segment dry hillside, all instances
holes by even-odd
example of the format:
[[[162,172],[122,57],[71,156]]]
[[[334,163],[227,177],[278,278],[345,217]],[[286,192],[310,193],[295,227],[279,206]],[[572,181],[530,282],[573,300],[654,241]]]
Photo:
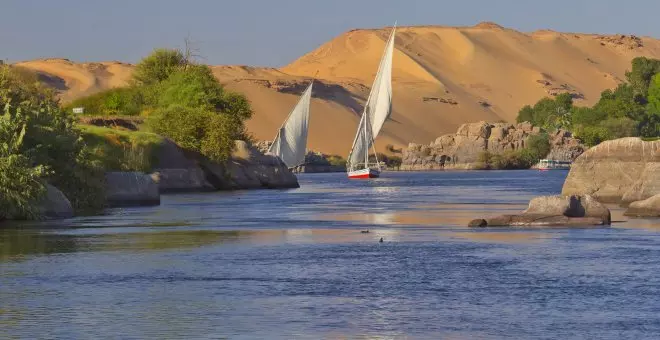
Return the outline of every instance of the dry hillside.
[[[615,35],[610,36],[539,31],[530,34],[504,28],[491,23],[483,23],[473,27],[400,27],[397,32],[393,75],[394,91],[392,120],[386,124],[377,144],[381,149],[387,144],[403,146],[410,142],[427,143],[440,135],[454,131],[460,123],[484,120],[493,122],[498,120],[513,121],[522,105],[533,103],[544,96],[567,92],[572,93],[579,103],[591,104],[597,100],[602,90],[614,87],[623,80],[632,58],[639,56],[660,57],[660,40],[642,37]],[[390,28],[367,30],[353,30],[339,36],[282,68],[257,68],[241,66],[213,66],[214,73],[228,88],[244,93],[251,100],[256,113],[247,126],[260,139],[271,139],[294,104],[309,78],[318,73],[312,106],[310,145],[312,149],[344,155],[348,153],[364,100],[374,75]],[[40,72],[44,80],[59,90],[64,101],[107,88],[126,84],[131,72],[131,65],[115,62],[77,64],[63,59],[50,59],[18,63]]]

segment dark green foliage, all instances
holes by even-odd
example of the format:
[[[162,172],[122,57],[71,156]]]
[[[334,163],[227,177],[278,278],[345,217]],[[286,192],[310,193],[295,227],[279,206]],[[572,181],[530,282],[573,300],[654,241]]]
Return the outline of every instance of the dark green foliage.
[[[346,167],[347,162],[342,156],[336,155],[328,155],[326,158],[329,163],[334,166],[345,167]]]
[[[528,156],[531,163],[537,163],[541,159],[546,157],[550,153],[551,149],[550,140],[549,136],[545,133],[542,133],[529,136],[526,143],[526,147],[528,154],[525,156]]]
[[[599,126],[587,126],[585,127],[578,127],[575,132],[579,137],[582,141],[586,145],[591,147],[597,145],[606,140],[612,139],[609,132],[606,128]]]
[[[660,60],[643,57],[639,57],[634,59],[633,58],[631,71],[626,72],[626,79],[632,88],[637,101],[644,104],[648,92],[649,86],[654,75],[660,72]]]
[[[174,140],[177,144],[184,148],[198,152],[215,161],[224,161],[229,157],[234,145],[234,140],[238,138],[243,129],[241,120],[230,115],[215,112],[203,107],[192,108],[174,105],[167,108],[157,110],[148,117],[147,123],[153,131]]]
[[[573,102],[572,96],[567,93],[558,95],[556,98],[544,98],[538,101],[533,107],[529,106],[526,106],[521,109],[517,118],[517,122],[529,122],[536,126],[539,126],[547,130],[562,128],[567,128],[570,124],[570,112]]]
[[[50,91],[40,86],[35,77],[31,77],[23,70],[5,66],[0,68],[0,104],[3,109],[3,122],[5,131],[0,142],[6,145],[10,139],[12,132],[21,131],[20,143],[4,149],[3,158],[12,158],[12,161],[5,159],[5,169],[14,168],[17,173],[38,175],[60,189],[71,201],[77,211],[101,209],[104,203],[104,192],[96,183],[104,178],[89,161],[87,151],[78,131],[74,129],[72,117],[58,107],[57,102]],[[14,197],[25,196],[24,201],[34,201],[34,197],[29,198],[31,189],[27,188],[25,194],[16,192]],[[21,164],[30,166],[21,170],[16,168]],[[15,176],[6,173],[1,176]]]
[[[169,78],[171,74],[185,67],[187,62],[182,52],[176,49],[155,49],[150,55],[140,61],[136,66],[133,75],[135,82],[140,85],[153,85],[162,82]]]
[[[546,98],[540,100],[532,107],[528,105],[521,109],[517,118],[518,122],[528,121],[549,131],[559,128],[569,129],[587,145],[594,146],[605,140],[631,136],[651,137],[660,136],[660,74],[660,60],[642,58],[635,58],[632,63],[632,70],[626,73],[627,83],[621,84],[613,90],[606,90],[602,92],[599,101],[592,107],[576,107],[572,105],[572,100],[565,95],[561,95],[554,99]]]

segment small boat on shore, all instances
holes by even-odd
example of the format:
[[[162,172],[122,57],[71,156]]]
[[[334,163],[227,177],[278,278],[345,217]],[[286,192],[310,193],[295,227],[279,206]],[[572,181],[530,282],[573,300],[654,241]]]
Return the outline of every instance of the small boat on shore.
[[[382,167],[376,156],[376,151],[374,142],[384,123],[389,117],[391,113],[392,95],[392,86],[391,82],[392,68],[392,60],[396,26],[396,23],[386,44],[384,53],[380,62],[378,71],[365,105],[347,163],[347,171],[349,179],[360,179],[375,178],[379,177]],[[373,148],[375,162],[369,164],[369,151]]]
[[[541,159],[538,164],[538,167],[539,171],[558,170],[570,170],[571,165],[571,161],[565,161],[545,159]]]

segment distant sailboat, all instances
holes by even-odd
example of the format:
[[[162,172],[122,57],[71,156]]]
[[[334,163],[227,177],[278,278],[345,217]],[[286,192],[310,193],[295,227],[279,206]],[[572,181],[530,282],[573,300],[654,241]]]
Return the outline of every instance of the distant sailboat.
[[[369,164],[369,149],[373,147],[374,155],[376,154],[374,142],[383,125],[391,114],[392,92],[391,78],[392,72],[392,60],[396,26],[395,25],[387,42],[384,53],[380,62],[379,68],[366,103],[358,128],[348,160],[347,168],[349,178],[376,178],[380,176],[381,166],[376,157],[376,163]]]
[[[278,133],[269,149],[269,153],[279,156],[288,168],[294,168],[300,165],[304,164],[305,158],[308,133],[309,117],[310,105],[313,82],[312,81],[302,95],[298,102],[289,115],[279,130]]]

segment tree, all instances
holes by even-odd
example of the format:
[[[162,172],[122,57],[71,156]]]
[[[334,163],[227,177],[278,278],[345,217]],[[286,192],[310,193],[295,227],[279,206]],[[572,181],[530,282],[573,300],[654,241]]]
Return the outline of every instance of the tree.
[[[167,79],[171,74],[185,66],[187,62],[185,57],[181,51],[177,49],[155,49],[150,55],[142,59],[135,67],[133,74],[133,79],[140,85],[154,85]]]
[[[653,76],[660,72],[660,60],[643,57],[638,57],[632,60],[632,67],[631,71],[626,72],[626,78],[630,84],[634,92],[635,98],[639,103],[643,104],[645,103],[649,85]]]
[[[531,163],[535,163],[539,160],[546,157],[551,151],[551,147],[549,137],[547,133],[542,133],[529,136],[527,140],[526,147],[529,150],[532,157]]]
[[[103,173],[98,171],[91,162],[79,131],[74,128],[73,117],[60,109],[52,92],[35,82],[36,75],[31,76],[23,70],[3,65],[0,69],[0,108],[3,108],[2,117],[6,132],[0,141],[6,143],[10,140],[11,132],[22,131],[20,142],[12,147],[4,147],[3,158],[5,169],[9,168],[28,177],[29,174],[41,176],[41,180],[47,181],[62,190],[77,211],[94,210],[101,209],[105,201],[103,187]],[[41,166],[45,171],[36,171],[35,166]],[[21,164],[29,167],[19,170]],[[22,193],[13,193],[18,198]]]
[[[648,91],[648,99],[647,112],[654,114],[660,114],[660,74],[655,74],[652,79]]]

